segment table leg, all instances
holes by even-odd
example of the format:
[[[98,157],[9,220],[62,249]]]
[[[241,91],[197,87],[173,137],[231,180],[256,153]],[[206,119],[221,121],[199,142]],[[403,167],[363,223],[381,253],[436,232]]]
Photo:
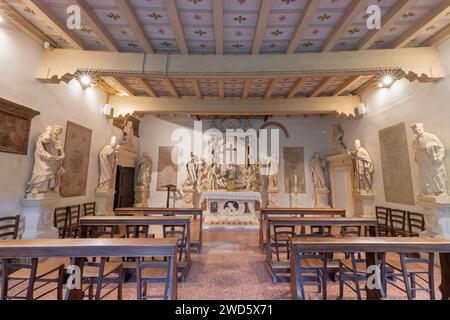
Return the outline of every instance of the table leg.
[[[382,290],[383,282],[383,272],[381,269],[381,272],[380,276],[381,280],[380,283],[381,285],[378,289],[376,286],[373,288],[369,288],[366,283],[366,288],[365,288],[367,296],[367,300],[381,300],[383,297],[383,288]],[[367,269],[372,266],[378,266],[377,255],[376,253],[367,252],[365,253],[366,257],[366,265]],[[373,277],[375,275],[367,273],[367,275],[368,281],[369,277]],[[372,284],[372,280],[367,282]]]
[[[442,300],[450,300],[450,253],[440,253],[441,275],[441,284],[439,288],[442,294]]]
[[[68,288],[66,292],[65,300],[83,300],[84,296],[84,293],[82,289],[82,283],[83,267],[85,259],[86,258],[71,258],[71,264],[78,267],[80,272],[79,275],[81,277],[80,282],[81,287],[79,288],[74,288],[72,289]],[[75,276],[79,276],[76,273]]]
[[[291,294],[292,300],[304,300],[301,281],[301,276],[298,269],[299,261],[298,257],[293,246],[291,245],[289,251],[290,249],[290,278]]]
[[[171,300],[177,300],[177,268],[176,249],[173,254],[169,259],[169,271],[168,276],[169,274],[168,288],[167,293],[168,291],[168,299]]]

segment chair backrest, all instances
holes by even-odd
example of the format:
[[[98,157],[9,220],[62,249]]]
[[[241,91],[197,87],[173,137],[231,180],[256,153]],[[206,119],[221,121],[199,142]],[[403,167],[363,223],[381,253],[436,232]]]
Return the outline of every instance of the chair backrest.
[[[4,217],[0,218],[0,238],[1,240],[12,239],[17,239],[18,235],[20,219],[20,215],[16,215],[18,216]]]
[[[186,226],[176,226],[164,225],[163,228],[163,234],[164,238],[172,236],[177,238],[181,241],[179,246],[180,250],[179,257],[179,261],[181,261],[183,256],[187,254],[186,250],[187,236],[186,230]]]
[[[379,226],[380,225],[387,226],[389,221],[389,215],[390,209],[385,207],[376,206],[376,218]]]
[[[89,203],[85,203],[83,204],[84,210],[84,216],[95,216],[96,214],[96,204],[95,202],[91,202]]]
[[[419,213],[411,212],[407,212],[408,227],[408,231],[411,233],[419,233],[425,231],[425,219],[423,214]]]
[[[341,229],[340,235],[343,237],[361,237],[362,235],[362,227],[360,226],[342,226]]]
[[[67,207],[68,214],[69,220],[69,224],[71,227],[75,227],[79,225],[81,211],[80,213],[80,205],[73,205],[75,206],[71,206]]]
[[[54,213],[54,217],[53,221],[54,223],[54,227],[58,229],[59,237],[62,238],[66,238],[67,235],[68,237],[69,219],[67,207],[61,207],[59,208],[55,208]]]
[[[406,212],[405,210],[391,209],[390,212],[390,226],[393,228],[401,230],[406,230]]]
[[[137,226],[133,225],[134,226],[128,225],[126,227],[126,237],[129,238],[150,238],[149,227],[148,225]]]

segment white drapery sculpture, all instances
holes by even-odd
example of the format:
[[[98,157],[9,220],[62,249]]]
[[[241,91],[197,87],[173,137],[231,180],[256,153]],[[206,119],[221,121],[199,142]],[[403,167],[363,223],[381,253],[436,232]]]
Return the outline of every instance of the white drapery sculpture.
[[[368,194],[372,193],[373,180],[374,166],[373,161],[370,155],[367,150],[362,147],[360,140],[355,140],[355,149],[349,153],[351,154],[353,160],[354,174],[354,187],[356,191],[361,191]]]
[[[116,157],[115,153],[117,145],[117,140],[115,136],[111,138],[111,143],[103,147],[99,154],[99,160],[100,172],[99,183],[96,191],[107,191],[111,189],[111,183],[115,168],[116,161]]]
[[[413,149],[415,153],[415,161],[417,162],[419,169],[419,185],[421,193],[426,196],[448,196],[448,176],[444,165],[445,151],[445,147],[437,136],[433,134],[425,132],[424,125],[421,123],[417,123],[410,126],[415,134],[415,139],[413,143]]]
[[[143,155],[138,161],[138,173],[137,186],[144,187],[148,189],[150,187],[151,179],[152,165],[152,161],[150,157],[149,157],[147,153],[143,153]]]
[[[324,190],[328,191],[327,182],[326,184],[325,167],[325,161],[321,159],[320,155],[317,151],[311,160],[310,159],[309,165],[309,169],[314,186],[315,191],[316,190]]]
[[[64,173],[65,170],[62,167],[62,163],[65,155],[60,137],[63,131],[62,126],[48,126],[45,131],[37,137],[36,142],[35,159],[33,171],[31,179],[27,184],[26,192],[31,194],[54,192],[59,194],[60,182],[60,178]]]

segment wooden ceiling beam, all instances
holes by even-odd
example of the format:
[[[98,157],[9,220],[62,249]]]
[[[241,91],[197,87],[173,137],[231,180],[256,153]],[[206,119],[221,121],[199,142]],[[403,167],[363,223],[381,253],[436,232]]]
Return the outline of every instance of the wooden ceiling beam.
[[[335,27],[333,28],[334,30],[326,40],[322,48],[324,52],[332,51],[338,42],[345,34],[356,19],[361,13],[369,4],[370,0],[352,0],[347,7],[346,11],[343,16]]]
[[[436,46],[443,42],[449,38],[450,38],[450,24],[443,29],[422,43],[421,46]]]
[[[361,77],[359,76],[353,76],[348,79],[338,88],[333,92],[333,96],[338,96],[342,94],[351,86],[355,84]]]
[[[157,97],[159,96],[152,86],[148,81],[147,79],[139,78],[140,77],[136,78],[139,84],[153,97]]]
[[[140,21],[138,16],[130,0],[121,0],[116,2],[121,13],[126,19],[133,32],[136,36],[140,44],[144,51],[144,52],[152,54],[154,51],[151,44],[144,27]]]
[[[308,1],[297,24],[287,50],[287,53],[290,54],[295,52],[304,36],[320,4],[320,1],[314,0],[308,0]]]
[[[126,82],[121,78],[116,76],[112,77],[112,76],[107,78],[115,84],[113,85],[117,87],[116,91],[121,91],[129,96],[135,96],[135,94],[133,91]]]
[[[225,92],[224,81],[223,79],[219,79],[218,82],[218,88],[219,94],[219,98],[223,99],[225,96]]]
[[[152,98],[150,97],[130,97],[110,96],[108,103],[114,108],[116,116],[133,112],[152,114],[184,114],[218,116],[245,116],[288,115],[316,114],[335,113],[350,116],[354,116],[356,107],[361,103],[360,97],[356,96],[322,97],[312,98],[280,99],[275,103],[271,100],[253,99],[216,99],[212,107],[211,100],[186,97],[182,99],[175,99],[171,97]]]
[[[268,87],[264,96],[264,100],[265,98],[266,100],[271,98],[274,90],[278,82],[278,80],[276,79],[272,79],[270,82]]]
[[[286,96],[287,100],[288,99],[294,98],[297,95],[299,91],[301,91],[304,86],[305,80],[304,78],[298,78],[294,84],[288,92]]]
[[[192,79],[192,84],[195,94],[198,99],[202,99],[203,97],[199,83],[197,79]]]
[[[334,77],[325,77],[319,84],[310,94],[309,96],[312,97],[318,97],[323,91],[334,79]]]
[[[41,0],[22,0],[23,4],[28,7],[35,12],[37,16],[46,22],[49,27],[50,27],[60,36],[71,46],[76,49],[83,50],[85,49],[85,45],[81,38],[76,35],[76,33],[68,29],[65,22],[61,21],[59,17]],[[17,3],[17,0],[4,0],[5,2],[10,4]]]
[[[426,15],[421,19],[418,22],[414,23],[414,26],[392,43],[392,48],[396,49],[397,48],[402,48],[408,45],[412,41],[420,34],[424,32],[438,20],[446,16],[450,7],[450,0],[444,0]]]
[[[107,83],[102,77],[96,78],[95,85],[110,95],[115,95],[117,92],[114,88]]]
[[[94,11],[90,6],[85,0],[73,0],[76,5],[78,5],[81,10],[82,18],[83,22],[90,26],[103,44],[108,50],[113,52],[117,52],[121,51],[118,43],[103,24]]]
[[[260,5],[258,17],[255,31],[255,35],[253,41],[252,50],[252,54],[255,55],[259,54],[261,49],[262,43],[265,35],[270,14],[272,6],[271,0],[261,0]]]
[[[177,42],[178,46],[180,50],[181,54],[189,54],[189,51],[182,24],[179,15],[179,11],[176,4],[176,0],[164,0],[165,7],[167,11],[169,20]]]
[[[167,88],[173,97],[177,98],[181,98],[181,97],[173,84],[173,83],[170,78],[165,77],[163,80]]]
[[[357,89],[354,92],[355,95],[360,96],[365,92],[375,87],[379,84],[379,80],[376,79],[376,78],[372,78],[362,85]]]
[[[376,30],[370,30],[365,37],[360,40],[356,46],[356,50],[366,50],[368,49],[387,32],[398,22],[403,14],[414,6],[417,0],[398,0],[395,4],[387,13],[382,16],[381,28]]]
[[[213,0],[213,7],[214,25],[215,47],[217,56],[218,55],[222,55],[224,52],[224,32],[223,13],[224,7],[223,0]]]
[[[245,79],[244,82],[243,90],[242,95],[242,99],[248,99],[249,92],[250,88],[251,80],[247,79]]]

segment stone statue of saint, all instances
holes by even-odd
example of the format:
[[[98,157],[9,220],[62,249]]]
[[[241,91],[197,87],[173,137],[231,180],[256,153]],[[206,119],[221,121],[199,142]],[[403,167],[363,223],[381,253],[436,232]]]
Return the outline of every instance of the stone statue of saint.
[[[448,196],[448,176],[444,164],[445,152],[445,148],[444,146],[438,137],[430,133],[425,132],[423,123],[415,123],[411,127],[415,134],[415,139],[413,143],[413,149],[415,153],[415,161],[417,162],[419,169],[419,175],[418,179],[421,193],[426,196]]]
[[[268,186],[270,189],[274,189],[278,188],[279,183],[278,182],[278,176],[280,164],[279,158],[278,158],[277,154],[273,153],[268,159],[268,176],[269,181],[268,182]]]
[[[354,186],[355,190],[364,192],[368,194],[372,193],[374,166],[371,156],[365,148],[361,147],[361,143],[360,140],[355,140],[355,150],[351,151],[350,154],[353,160],[354,172]]]
[[[130,152],[134,152],[135,151],[134,148],[133,136],[134,134],[133,123],[132,121],[128,121],[125,126],[123,130],[124,134],[124,138],[120,145],[125,150]]]
[[[314,186],[315,191],[316,190],[324,190],[328,191],[327,182],[326,184],[325,167],[325,161],[321,159],[320,154],[316,152],[311,160],[310,159],[309,165],[309,169]]]
[[[221,175],[221,169],[219,165],[213,164],[212,164],[209,171],[208,176],[209,191],[216,191],[224,188],[224,183],[223,178]]]
[[[186,167],[187,177],[183,187],[196,187],[198,182],[199,174],[199,164],[197,160],[197,157],[192,153],[191,152],[191,157],[189,162],[186,165]]]
[[[148,154],[143,152],[143,156],[138,160],[138,173],[137,186],[143,187],[147,189],[149,189],[151,181],[152,165],[152,161]]]
[[[99,180],[97,191],[106,191],[110,190],[112,178],[113,178],[116,161],[116,157],[115,153],[117,146],[117,141],[115,135],[111,140],[110,144],[103,147],[99,154],[100,175]]]
[[[53,192],[59,193],[60,183],[60,178],[64,173],[65,171],[62,167],[62,162],[65,157],[62,143],[60,139],[63,129],[61,126],[48,126],[44,132],[38,136],[36,140],[35,159],[33,171],[31,179],[27,184],[26,192],[33,194]]]
[[[333,131],[332,150],[332,154],[335,155],[340,154],[346,152],[346,147],[343,142],[344,133],[342,129],[339,125],[333,125]]]

